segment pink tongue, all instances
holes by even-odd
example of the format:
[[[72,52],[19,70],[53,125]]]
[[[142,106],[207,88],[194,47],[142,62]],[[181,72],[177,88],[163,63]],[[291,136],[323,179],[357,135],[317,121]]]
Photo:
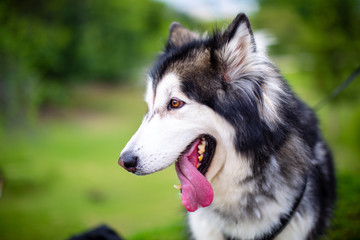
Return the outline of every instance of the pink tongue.
[[[210,184],[207,180],[196,168],[186,157],[182,157],[176,164],[176,168],[177,174],[181,182],[182,188],[182,202],[186,209],[190,212],[194,212],[200,207],[207,207],[212,203],[214,194],[213,195],[213,190]]]

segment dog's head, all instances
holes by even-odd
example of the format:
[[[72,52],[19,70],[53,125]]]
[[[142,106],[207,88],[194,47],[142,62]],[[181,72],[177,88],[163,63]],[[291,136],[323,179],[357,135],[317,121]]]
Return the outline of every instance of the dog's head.
[[[271,130],[279,120],[275,113],[277,100],[271,94],[278,89],[273,82],[264,83],[266,69],[271,69],[262,53],[257,52],[251,27],[248,18],[243,14],[239,14],[224,32],[216,33],[210,37],[203,37],[186,29],[176,22],[171,25],[168,43],[164,52],[160,56],[149,75],[145,100],[148,105],[148,111],[141,125],[122,152],[118,163],[127,170],[138,175],[149,174],[164,169],[176,162],[176,168],[183,187],[183,202],[189,211],[196,210],[198,206],[210,205],[212,198],[212,191],[211,186],[206,179],[211,180],[222,168],[228,156],[234,157],[234,153],[249,153],[265,141],[264,132]],[[186,206],[184,199],[184,192],[191,192],[185,198]],[[195,206],[188,203],[196,201]]]

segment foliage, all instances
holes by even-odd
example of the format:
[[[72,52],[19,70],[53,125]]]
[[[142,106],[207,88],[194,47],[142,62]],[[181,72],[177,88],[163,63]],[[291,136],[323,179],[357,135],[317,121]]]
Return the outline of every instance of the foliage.
[[[192,23],[188,18],[166,8],[163,4],[147,0],[122,1],[112,0],[97,1],[93,0],[76,1],[66,0],[31,0],[27,1],[15,0],[2,0],[0,5],[0,114],[1,118],[11,124],[22,121],[36,114],[39,106],[54,103],[58,105],[66,102],[68,92],[64,89],[70,84],[77,82],[101,81],[106,82],[128,82],[143,75],[143,71],[139,71],[162,47],[170,22],[176,19],[186,23]]]
[[[360,64],[360,60],[359,56],[360,50],[360,2],[356,0],[319,0],[315,1],[309,0],[296,0],[292,1],[282,0],[260,0],[260,9],[255,18],[257,27],[268,29],[276,36],[277,43],[272,49],[272,54],[289,54],[296,57],[300,68],[305,71],[311,71],[314,84],[318,91],[327,94],[355,70]],[[349,88],[345,93],[341,95],[342,99],[349,99],[353,100],[359,96],[360,84],[355,87]]]

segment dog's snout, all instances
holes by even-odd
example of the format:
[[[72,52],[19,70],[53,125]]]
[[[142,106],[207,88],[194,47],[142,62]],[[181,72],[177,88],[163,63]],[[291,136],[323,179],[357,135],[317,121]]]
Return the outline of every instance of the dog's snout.
[[[126,152],[122,154],[121,155],[119,159],[119,165],[121,166],[128,171],[134,173],[136,172],[136,169],[138,161],[138,157],[131,152]]]

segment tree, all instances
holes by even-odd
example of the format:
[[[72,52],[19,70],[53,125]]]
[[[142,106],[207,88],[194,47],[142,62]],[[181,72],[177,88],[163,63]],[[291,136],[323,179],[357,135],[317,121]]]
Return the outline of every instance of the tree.
[[[325,94],[334,88],[360,65],[360,1],[354,0],[296,0],[292,1],[280,0],[260,0],[260,9],[256,16],[258,26],[270,29],[277,37],[278,43],[272,50],[276,53],[280,54],[286,52],[297,53],[297,59],[305,69],[311,69],[317,89]],[[356,87],[348,90],[342,95],[342,99],[352,99],[358,97],[358,93],[360,85]]]
[[[38,109],[45,104],[52,103],[58,104],[66,100],[66,87],[75,82],[85,83],[91,81],[98,81],[114,83],[128,83],[133,79],[143,75],[141,69],[163,46],[161,36],[166,36],[170,22],[176,19],[189,24],[189,19],[167,8],[161,3],[148,0],[121,1],[115,0],[83,0],[79,1],[67,0],[30,0],[26,1],[18,0],[1,0],[0,6],[0,119],[11,125],[25,121],[35,115]]]

